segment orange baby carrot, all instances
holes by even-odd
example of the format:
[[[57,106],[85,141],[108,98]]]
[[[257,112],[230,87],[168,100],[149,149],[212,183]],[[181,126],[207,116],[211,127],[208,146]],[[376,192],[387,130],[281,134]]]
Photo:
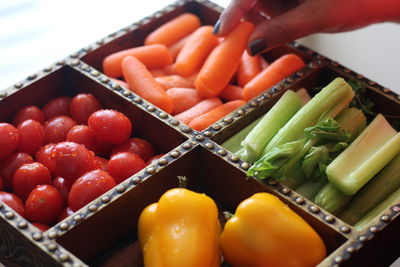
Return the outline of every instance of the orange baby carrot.
[[[174,60],[175,60],[177,56],[187,41],[191,35],[192,34],[190,34],[179,40],[170,46],[168,48],[172,55]]]
[[[190,88],[194,88],[194,78],[190,76],[189,77],[185,77],[178,75],[170,75],[166,76],[160,76],[155,78],[155,79],[166,91],[170,88],[177,87]]]
[[[168,47],[189,34],[195,30],[199,27],[201,23],[199,19],[196,15],[189,13],[184,13],[166,23],[159,27],[148,35],[145,40],[145,45],[154,44],[163,44]]]
[[[222,105],[222,104],[221,100],[217,97],[211,97],[213,98],[208,98],[203,100],[194,106],[190,108],[183,112],[176,115],[175,116],[176,119],[188,125],[193,119],[217,107],[218,106]]]
[[[122,69],[124,77],[128,84],[130,89],[131,90],[151,103],[168,113],[172,111],[173,107],[173,103],[171,98],[167,95],[163,88],[157,83],[151,74],[143,64],[136,58],[132,56],[128,56],[123,59],[122,64]]]
[[[167,76],[177,74],[175,67],[175,64],[171,64],[163,68],[152,69],[148,70],[152,73],[153,77]]]
[[[268,89],[278,82],[285,78],[296,71],[304,67],[305,65],[304,61],[298,56],[294,54],[287,54],[282,56],[276,60],[268,67],[261,72],[245,85],[242,92],[243,94],[243,99],[247,101],[258,95],[264,91]]]
[[[104,73],[108,76],[117,78],[122,76],[121,63],[124,57],[129,56],[133,56],[140,60],[148,69],[157,68],[162,68],[172,63],[173,61],[172,56],[167,47],[159,44],[153,45],[136,47],[120,51],[112,54],[106,57],[103,61],[103,69]]]
[[[248,39],[254,28],[253,24],[243,21],[242,21],[229,33],[221,44],[214,48],[201,69],[195,82],[195,86],[201,96],[210,97],[218,95],[229,82],[236,71],[239,62],[247,43]]]
[[[214,47],[218,45],[218,39],[212,34],[213,26],[202,26],[192,33],[187,41],[177,56],[175,65],[177,71],[180,75],[187,76],[193,73],[199,69],[201,65],[207,57]]]
[[[119,85],[124,87],[128,89],[129,89],[129,85],[124,81],[118,79],[112,78],[110,78],[111,80]]]
[[[244,51],[239,63],[237,73],[238,84],[241,88],[242,87],[254,77],[259,73],[262,71],[261,63],[260,59],[260,55],[252,56],[249,55],[247,51]]]
[[[215,122],[219,120],[233,111],[242,105],[246,103],[245,101],[241,100],[235,100],[233,101],[227,102],[222,105],[221,105],[202,115],[197,117],[190,122],[189,125],[192,128],[198,131],[202,131],[203,130]]]
[[[170,96],[173,101],[173,111],[170,113],[173,115],[178,114],[192,107],[197,104],[204,99],[202,98],[204,97],[199,96],[197,92],[198,91],[193,88],[170,88],[170,89],[166,91],[167,95]]]
[[[239,100],[243,100],[242,93],[242,89],[241,87],[229,84],[223,89],[219,95],[220,98],[227,101]]]

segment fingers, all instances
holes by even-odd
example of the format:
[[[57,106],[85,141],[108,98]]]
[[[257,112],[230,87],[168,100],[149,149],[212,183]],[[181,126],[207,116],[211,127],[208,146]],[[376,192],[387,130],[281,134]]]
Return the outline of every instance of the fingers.
[[[252,35],[249,40],[249,52],[251,55],[255,55],[259,53],[270,49],[313,33],[319,32],[323,27],[323,21],[314,13],[316,13],[315,9],[311,9],[305,3],[287,12],[268,20],[266,20],[257,25]]]
[[[240,21],[252,7],[256,4],[257,0],[232,0],[229,5],[222,13],[219,19],[214,27],[213,34],[220,36],[224,36],[232,30]]]

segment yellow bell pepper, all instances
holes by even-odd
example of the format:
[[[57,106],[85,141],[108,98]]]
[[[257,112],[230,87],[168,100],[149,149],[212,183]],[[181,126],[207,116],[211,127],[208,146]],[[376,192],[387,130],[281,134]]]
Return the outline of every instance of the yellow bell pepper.
[[[326,249],[324,244],[320,237],[311,226],[285,204],[277,197],[268,193],[258,193],[240,203],[234,216],[229,219],[225,225],[222,233],[220,242],[223,255],[226,261],[236,267],[275,267],[286,266],[290,267],[311,266],[315,266],[326,257]]]
[[[174,188],[162,195],[158,202],[150,205],[142,211],[139,220],[138,230],[140,243],[144,257],[144,263],[145,267],[215,267],[220,266],[220,259],[219,238],[221,230],[218,218],[218,211],[215,202],[209,197],[204,194],[197,193],[183,188]]]

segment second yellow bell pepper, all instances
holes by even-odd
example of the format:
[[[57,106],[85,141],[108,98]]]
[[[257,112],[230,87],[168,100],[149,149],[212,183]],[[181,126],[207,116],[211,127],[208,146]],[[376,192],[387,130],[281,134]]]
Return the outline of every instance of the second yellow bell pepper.
[[[218,220],[218,211],[215,202],[209,197],[204,194],[197,193],[183,188],[175,188],[168,191],[159,199],[158,203],[154,203],[144,209],[139,218],[139,227],[138,231],[140,244],[144,255],[144,263],[145,267],[215,267],[220,266],[219,240],[220,232],[220,224]]]
[[[286,266],[291,267],[314,266],[324,259],[326,254],[326,249],[324,244],[320,237],[311,226],[277,197],[267,193],[258,193],[240,203],[236,211],[235,215],[228,220],[221,235],[221,243],[222,253],[225,259],[229,263],[235,267],[275,267]]]

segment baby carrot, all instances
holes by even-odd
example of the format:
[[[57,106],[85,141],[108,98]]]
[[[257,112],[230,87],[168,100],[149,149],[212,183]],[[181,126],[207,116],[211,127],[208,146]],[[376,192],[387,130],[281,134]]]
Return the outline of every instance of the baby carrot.
[[[163,68],[152,69],[148,70],[152,73],[153,77],[156,77],[165,76],[177,74],[175,67],[175,64],[171,64]]]
[[[287,54],[282,56],[276,60],[268,67],[261,72],[245,85],[243,89],[243,99],[247,101],[258,95],[264,91],[268,89],[278,82],[285,78],[296,71],[304,67],[305,65],[304,61],[298,56],[294,54]]]
[[[172,111],[173,107],[173,103],[171,98],[167,95],[163,88],[157,83],[151,74],[143,64],[136,58],[132,56],[127,56],[122,61],[122,69],[124,77],[128,84],[130,89],[131,90],[151,103],[168,113]]]
[[[196,130],[201,131],[230,113],[247,102],[240,100],[235,100],[233,101],[227,102],[222,105],[221,105],[202,115],[197,117],[190,122],[189,125],[192,128]]]
[[[195,86],[201,96],[210,97],[218,95],[229,82],[236,71],[238,64],[247,44],[248,39],[254,28],[254,25],[248,22],[242,21],[228,34],[222,43],[213,49],[200,71],[195,82]]]
[[[239,63],[237,73],[238,84],[241,88],[242,87],[254,77],[259,73],[262,71],[261,63],[260,59],[260,55],[252,56],[249,55],[247,51],[244,51]]]
[[[192,33],[187,41],[177,56],[175,65],[177,71],[180,75],[187,76],[197,71],[214,47],[218,45],[218,39],[212,34],[213,26],[202,26]]]
[[[174,60],[175,60],[177,56],[187,41],[191,35],[192,34],[190,34],[179,40],[170,46],[168,48],[170,52],[171,53]]]
[[[148,35],[145,40],[145,45],[154,44],[163,44],[168,47],[189,34],[198,28],[201,24],[199,19],[196,15],[189,13],[184,13],[166,23],[159,27]]]
[[[189,77],[185,77],[178,75],[170,75],[166,76],[160,76],[155,78],[155,80],[165,89],[163,90],[167,90],[170,88],[177,87],[190,88],[194,88],[194,77],[190,76]]]
[[[242,89],[241,87],[229,84],[229,85],[226,86],[219,95],[220,98],[227,101],[239,100],[243,100],[242,93]]]
[[[202,98],[204,97],[199,96],[197,92],[198,91],[193,88],[170,88],[170,89],[166,91],[167,95],[170,96],[173,102],[173,109],[171,113],[173,115],[178,114],[192,107],[197,104],[204,99]]]
[[[129,85],[124,81],[120,80],[121,79],[110,78],[111,80],[119,85],[129,89]]]
[[[140,60],[148,69],[157,68],[162,68],[172,63],[173,59],[171,54],[166,46],[158,44],[153,45],[136,47],[120,51],[112,54],[106,57],[103,61],[103,69],[104,73],[108,76],[117,78],[122,76],[121,63],[124,57],[129,56],[133,56]]]
[[[175,116],[176,119],[188,125],[193,119],[213,109],[218,106],[222,105],[222,104],[221,100],[217,97],[211,97],[213,98],[208,98],[203,100],[194,106],[190,108],[183,112],[176,115]]]

